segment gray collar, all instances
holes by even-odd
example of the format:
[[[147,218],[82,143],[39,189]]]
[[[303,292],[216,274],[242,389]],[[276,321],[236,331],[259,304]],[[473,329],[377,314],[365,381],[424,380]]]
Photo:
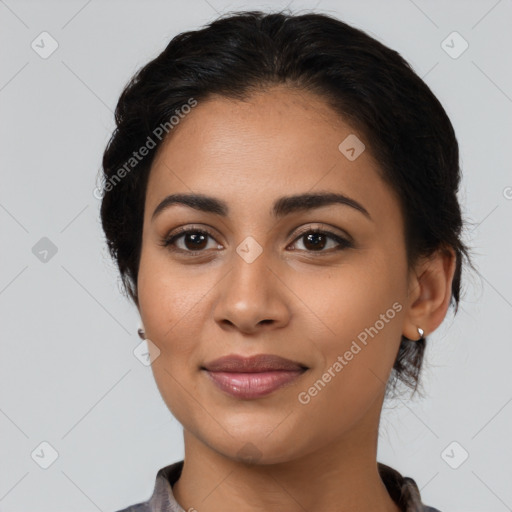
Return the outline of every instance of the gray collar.
[[[177,502],[172,491],[172,486],[180,477],[184,461],[182,460],[159,469],[157,474],[153,493],[150,499],[145,502],[129,507],[117,512],[187,512]],[[397,504],[402,512],[440,512],[439,510],[422,504],[420,493],[416,483],[412,478],[404,477],[396,470],[382,463],[378,463],[378,470],[382,480],[386,487],[391,497]]]

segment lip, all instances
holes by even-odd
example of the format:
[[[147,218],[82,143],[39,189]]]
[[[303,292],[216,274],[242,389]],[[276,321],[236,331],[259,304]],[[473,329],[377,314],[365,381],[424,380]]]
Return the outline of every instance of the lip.
[[[291,382],[301,376],[307,370],[276,370],[278,371],[234,373],[236,372],[215,372],[205,371],[210,379],[223,391],[234,397],[242,399],[256,399],[267,395]]]
[[[262,354],[250,357],[245,357],[233,354],[219,358],[201,367],[216,386],[227,394],[240,399],[254,399],[265,396],[290,383],[300,377],[309,367],[294,361],[270,354]]]
[[[249,357],[246,357],[235,354],[230,354],[205,364],[202,368],[212,372],[254,373],[272,371],[301,371],[308,368],[306,366],[298,362],[287,359],[276,355],[268,354],[260,354]]]

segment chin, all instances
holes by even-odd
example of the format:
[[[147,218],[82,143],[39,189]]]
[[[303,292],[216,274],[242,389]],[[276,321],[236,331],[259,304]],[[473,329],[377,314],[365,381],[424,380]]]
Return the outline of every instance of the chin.
[[[207,439],[207,444],[219,454],[234,461],[250,465],[268,465],[282,463],[298,458],[302,455],[301,446],[290,437],[279,435],[275,431],[272,435],[268,436],[260,432],[256,435],[252,436],[248,434],[241,436],[227,436],[221,440],[217,440]]]

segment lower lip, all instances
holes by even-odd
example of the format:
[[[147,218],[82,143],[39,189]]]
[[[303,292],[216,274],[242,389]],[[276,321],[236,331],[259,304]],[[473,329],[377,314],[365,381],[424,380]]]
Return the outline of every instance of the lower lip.
[[[287,371],[270,371],[258,373],[209,372],[211,371],[205,371],[212,380],[220,389],[234,397],[244,399],[252,399],[264,396],[291,382],[296,379],[305,372],[305,370]]]

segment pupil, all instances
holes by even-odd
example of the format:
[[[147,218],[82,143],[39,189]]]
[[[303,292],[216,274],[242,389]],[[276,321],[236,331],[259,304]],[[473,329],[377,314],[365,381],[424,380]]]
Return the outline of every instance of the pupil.
[[[307,239],[308,243],[312,242],[313,247],[318,248],[318,247],[323,248],[325,245],[325,240],[323,244],[322,242],[318,243],[318,237],[322,238],[324,234],[318,233],[311,233],[307,235]]]
[[[204,242],[206,238],[205,235],[201,234],[188,234],[189,240],[192,240],[194,247],[194,249],[201,248],[201,243],[205,243]]]

